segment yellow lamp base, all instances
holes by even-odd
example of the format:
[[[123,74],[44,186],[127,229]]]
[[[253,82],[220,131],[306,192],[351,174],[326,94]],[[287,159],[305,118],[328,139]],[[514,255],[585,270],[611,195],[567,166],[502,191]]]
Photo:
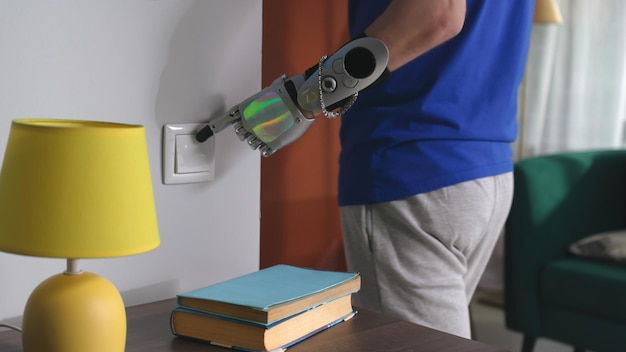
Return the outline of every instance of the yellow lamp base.
[[[77,274],[60,274],[50,277],[37,286],[30,296],[26,304],[23,320],[23,352],[121,352],[125,351],[126,335],[126,314],[122,297],[114,285],[106,279],[96,274],[84,272]]]

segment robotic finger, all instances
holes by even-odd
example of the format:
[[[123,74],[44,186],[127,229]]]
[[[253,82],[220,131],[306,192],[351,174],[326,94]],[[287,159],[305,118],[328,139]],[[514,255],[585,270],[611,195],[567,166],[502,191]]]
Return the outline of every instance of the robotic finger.
[[[349,42],[329,57],[322,57],[319,63],[305,73],[290,77],[283,75],[274,80],[272,84],[230,109],[223,115],[211,120],[197,133],[196,138],[200,143],[232,124],[237,136],[254,150],[259,149],[262,156],[268,157],[278,150],[300,138],[313,123],[317,115],[322,114],[329,118],[337,117],[347,110],[358,97],[358,92],[385,78],[387,74],[388,49],[383,42],[375,38],[361,37]]]

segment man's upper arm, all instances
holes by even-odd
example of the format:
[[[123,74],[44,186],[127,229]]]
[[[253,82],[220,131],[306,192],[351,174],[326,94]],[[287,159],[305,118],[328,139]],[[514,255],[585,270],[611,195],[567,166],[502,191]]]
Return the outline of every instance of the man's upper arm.
[[[367,35],[381,39],[388,46],[390,54],[388,67],[392,71],[412,60],[420,55],[454,37],[461,31],[464,23],[466,8],[466,0],[393,0],[387,8],[365,31]]]

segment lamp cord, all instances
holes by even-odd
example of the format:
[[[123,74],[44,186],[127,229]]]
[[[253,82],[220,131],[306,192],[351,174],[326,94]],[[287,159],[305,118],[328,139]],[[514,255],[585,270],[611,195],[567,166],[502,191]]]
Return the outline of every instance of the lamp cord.
[[[78,268],[78,260],[76,259],[67,259],[67,269],[65,273],[70,274],[79,274],[83,272]],[[6,323],[0,323],[0,328],[8,328],[17,331],[21,333],[22,332],[22,328],[18,326]]]
[[[0,327],[4,327],[15,330],[15,331],[22,332],[22,329],[20,327],[10,324],[0,323]]]

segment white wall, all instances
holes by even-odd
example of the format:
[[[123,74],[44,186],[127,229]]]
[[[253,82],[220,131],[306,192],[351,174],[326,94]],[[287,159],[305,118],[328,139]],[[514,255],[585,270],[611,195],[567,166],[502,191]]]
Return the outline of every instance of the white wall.
[[[81,119],[143,124],[146,128],[162,245],[154,251],[130,257],[80,261],[84,270],[99,273],[112,281],[122,293],[127,306],[172,297],[178,293],[258,269],[259,251],[260,156],[237,139],[230,128],[216,135],[216,176],[212,182],[184,185],[163,185],[161,181],[161,134],[164,123],[201,122],[250,96],[261,88],[261,0],[2,0],[0,4],[0,155],[3,155],[11,120],[15,118],[34,117]],[[65,260],[28,257],[0,252],[0,321],[19,323],[27,297],[36,285],[46,278],[65,269]]]

